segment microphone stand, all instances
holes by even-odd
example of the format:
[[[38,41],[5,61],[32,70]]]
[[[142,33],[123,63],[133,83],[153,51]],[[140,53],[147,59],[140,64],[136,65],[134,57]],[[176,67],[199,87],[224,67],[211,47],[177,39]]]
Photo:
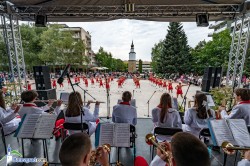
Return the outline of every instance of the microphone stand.
[[[105,84],[107,96],[107,119],[109,119],[110,115],[110,96],[109,89],[107,89],[107,85],[108,81],[107,83],[107,78],[105,74],[104,74],[106,85]]]
[[[81,117],[85,115],[82,107],[84,106],[80,105],[80,101],[78,97],[79,96],[76,96],[77,102],[79,103],[78,107],[79,106],[81,110],[81,115],[80,113],[81,119],[81,132],[83,132],[83,119],[82,118],[84,117]],[[70,77],[69,73],[66,74],[68,79],[69,79],[70,83],[71,86],[74,93],[76,92],[72,83]]]
[[[157,91],[154,91],[150,98],[149,98],[147,102],[148,106],[148,114],[146,115],[143,116],[151,117],[149,115],[149,103],[151,99],[154,95],[156,92]]]
[[[83,90],[84,94],[84,106],[86,102],[86,94],[87,94],[94,100],[96,100],[96,98],[94,98],[91,94],[87,92],[88,91],[84,89],[77,83],[76,84],[72,84],[77,86],[82,90]]]
[[[185,112],[186,102],[186,97],[189,90],[190,86],[192,83],[190,81],[186,92],[184,96],[183,100],[181,104],[181,108],[182,107],[184,103],[184,107],[182,108],[184,108],[184,112]]]

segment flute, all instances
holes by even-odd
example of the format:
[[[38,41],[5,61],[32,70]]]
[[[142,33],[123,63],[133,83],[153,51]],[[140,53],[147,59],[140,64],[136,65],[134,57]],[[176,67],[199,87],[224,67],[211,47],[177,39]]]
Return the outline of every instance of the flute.
[[[46,103],[50,101],[48,100],[36,100],[33,102],[42,102]],[[89,103],[96,103],[96,101],[90,101]],[[53,102],[57,102],[60,100],[54,100],[52,99]],[[100,101],[97,102],[101,103],[105,103],[106,102]],[[61,102],[69,102],[67,101],[61,100],[63,101]],[[82,102],[84,103],[88,103],[89,102]]]

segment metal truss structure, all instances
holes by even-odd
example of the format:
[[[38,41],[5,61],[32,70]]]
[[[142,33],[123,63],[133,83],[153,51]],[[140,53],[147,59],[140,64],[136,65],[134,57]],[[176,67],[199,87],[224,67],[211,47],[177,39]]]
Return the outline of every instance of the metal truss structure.
[[[15,76],[17,76],[17,84],[14,82],[13,83],[15,90],[15,94],[16,96],[22,92],[22,79],[24,79],[26,84],[26,73],[24,60],[22,44],[20,31],[19,26],[18,18],[15,14],[11,14],[5,13],[6,14],[1,14],[1,26],[3,37],[5,42],[8,55],[10,72],[11,72],[11,81],[14,81],[15,81]],[[16,85],[20,86],[16,88]]]
[[[232,86],[235,87],[240,87],[243,70],[245,61],[245,57],[247,52],[249,39],[250,16],[249,14],[248,14],[247,14],[235,20],[231,46],[230,50],[228,67],[227,74],[227,85],[229,85],[229,82],[232,81]]]
[[[21,18],[28,21],[34,20],[36,14],[40,13],[46,15],[49,21],[59,21],[63,19],[65,21],[72,21],[72,19],[75,21],[82,21],[86,20],[90,21],[92,18],[92,21],[99,20],[108,20],[124,18],[133,19],[151,20],[160,21],[166,21],[171,18],[178,19],[179,16],[182,20],[191,21],[195,21],[196,14],[209,14],[210,20],[224,19],[227,18],[232,19],[236,15],[242,11],[242,5],[236,4],[212,4],[206,5],[196,4],[190,5],[135,5],[134,11],[130,12],[126,12],[124,5],[101,6],[93,5],[69,5],[41,6],[37,5],[21,6],[17,6],[18,10],[13,13],[18,13]]]

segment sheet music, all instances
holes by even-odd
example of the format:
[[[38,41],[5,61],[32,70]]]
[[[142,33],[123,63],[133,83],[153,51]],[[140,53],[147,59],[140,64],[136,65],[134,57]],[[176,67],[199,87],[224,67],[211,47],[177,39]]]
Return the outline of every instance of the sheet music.
[[[115,146],[118,147],[130,147],[130,124],[122,123],[116,123],[115,126]]]
[[[210,107],[216,106],[215,105],[215,104],[211,95],[206,95],[209,108]]]
[[[234,138],[237,144],[234,144],[234,145],[250,147],[250,137],[245,121],[242,119],[228,119],[227,122],[232,132]]]
[[[110,123],[104,123],[104,124],[102,123],[100,127],[100,135],[99,144],[100,146],[104,144],[111,144],[109,145],[114,146],[114,124]]]
[[[40,115],[41,114],[27,114],[25,117],[24,121],[19,132],[18,133],[17,137],[20,138],[33,138],[33,136],[35,129],[36,123]]]
[[[52,135],[53,130],[55,126],[55,122],[57,117],[56,115],[48,114],[42,114],[38,120],[37,121],[35,129],[34,138],[42,138],[46,139],[45,138],[49,139]]]
[[[228,126],[226,121],[224,120],[211,120],[210,123],[211,123],[212,129],[214,133],[216,141],[218,146],[221,146],[222,142],[227,141],[233,144],[235,144],[235,141],[231,132]]]
[[[70,94],[66,92],[62,92],[60,95],[60,100],[64,101],[63,102],[63,104],[68,104],[69,95]]]

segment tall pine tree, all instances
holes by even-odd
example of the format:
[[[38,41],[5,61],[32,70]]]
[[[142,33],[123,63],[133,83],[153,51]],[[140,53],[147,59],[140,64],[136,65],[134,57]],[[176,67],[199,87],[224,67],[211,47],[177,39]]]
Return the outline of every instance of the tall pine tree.
[[[173,74],[180,73],[178,74],[188,73],[190,72],[192,67],[190,63],[191,61],[190,51],[189,47],[187,43],[187,37],[183,29],[183,27],[181,23],[175,22],[171,22],[168,27],[168,32],[164,41],[162,51],[159,57],[159,61],[157,61],[158,68],[160,73],[165,74]]]

